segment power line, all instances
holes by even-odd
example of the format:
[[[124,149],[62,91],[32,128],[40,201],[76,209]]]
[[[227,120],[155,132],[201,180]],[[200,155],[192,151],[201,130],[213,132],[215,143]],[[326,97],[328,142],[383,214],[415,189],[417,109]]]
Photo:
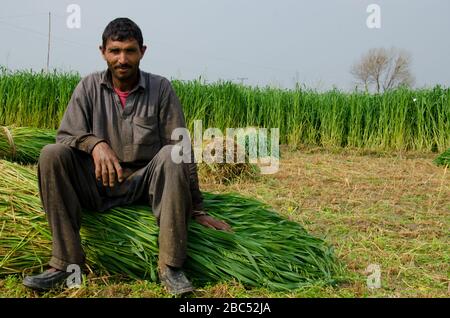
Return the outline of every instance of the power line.
[[[31,33],[47,39],[48,36],[49,35],[35,30],[13,24],[0,21],[0,24],[3,24],[14,29],[16,29],[22,31]],[[87,47],[92,48],[92,46],[85,43],[75,42],[77,41],[66,40],[60,37],[52,35],[52,39],[57,41],[58,42],[63,42],[67,44],[78,46]]]
[[[283,68],[272,67],[264,65],[261,65],[244,61],[227,58],[216,56],[210,55],[208,54],[207,56],[212,59],[224,61],[228,62],[241,64],[256,68],[265,69],[292,74],[292,70],[282,69]],[[189,50],[190,49],[181,48],[176,45],[163,41],[151,41],[152,43],[161,44],[164,46],[167,46],[175,48],[179,51],[183,51],[193,55],[196,56],[201,55],[205,55],[205,53],[201,51]]]
[[[236,63],[249,66],[255,68],[270,70],[280,72],[292,74],[292,70],[283,69],[281,68],[262,65],[251,63],[244,61],[210,55],[208,54],[207,56],[212,59],[217,60],[224,61],[228,63]],[[47,14],[50,13],[44,13],[30,14],[18,16],[0,17],[0,23],[22,31],[28,32],[42,37],[49,38],[49,43],[48,52],[50,49],[50,16],[49,19],[49,34],[45,34],[31,29],[13,24],[2,21],[2,19],[32,16]],[[151,41],[154,43],[159,44],[164,46],[175,47],[179,51],[183,51],[196,56],[205,54],[204,52],[192,50],[181,48],[176,45],[167,42],[157,41]],[[53,35],[52,38],[54,41],[77,46],[93,48],[90,45],[64,39]],[[65,18],[64,16],[57,14],[51,14],[61,18]],[[241,83],[249,78],[237,78],[241,81]]]
[[[7,19],[13,19],[26,17],[35,16],[45,15],[48,13],[46,12],[44,13],[38,13],[22,15],[12,16],[0,16],[0,20]]]

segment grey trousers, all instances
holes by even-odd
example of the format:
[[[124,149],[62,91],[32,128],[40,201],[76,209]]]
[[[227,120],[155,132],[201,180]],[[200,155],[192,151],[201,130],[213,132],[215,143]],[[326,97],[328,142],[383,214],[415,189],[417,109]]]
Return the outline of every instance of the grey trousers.
[[[82,248],[80,238],[81,216],[83,208],[100,212],[116,206],[131,204],[135,202],[147,202],[151,208],[158,221],[160,229],[159,236],[159,262],[176,267],[182,267],[186,257],[187,239],[187,226],[192,207],[192,201],[189,186],[189,170],[187,164],[176,164],[171,159],[171,145],[164,146],[158,153],[147,165],[138,167],[122,164],[125,179],[122,183],[118,183],[112,188],[104,187],[101,181],[96,181],[94,163],[91,155],[71,147],[61,144],[52,144],[44,147],[39,158],[38,173],[40,195],[52,233],[52,256],[49,264],[53,267],[64,271],[69,264],[83,265],[85,261],[85,255]]]

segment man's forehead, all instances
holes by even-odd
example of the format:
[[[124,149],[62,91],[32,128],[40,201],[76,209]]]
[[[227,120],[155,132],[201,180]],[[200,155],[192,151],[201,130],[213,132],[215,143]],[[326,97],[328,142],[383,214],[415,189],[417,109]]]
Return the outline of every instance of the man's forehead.
[[[135,47],[139,47],[139,44],[137,40],[133,38],[128,38],[130,39],[122,40],[116,40],[108,39],[106,43],[106,48],[120,48]]]

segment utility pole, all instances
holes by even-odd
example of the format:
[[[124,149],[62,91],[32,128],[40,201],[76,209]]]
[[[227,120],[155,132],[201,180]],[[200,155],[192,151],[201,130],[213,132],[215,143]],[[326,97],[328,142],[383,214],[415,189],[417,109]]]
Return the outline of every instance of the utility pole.
[[[46,71],[48,74],[49,69],[50,59],[50,53],[51,35],[51,12],[49,12],[48,19],[48,45],[47,60]]]

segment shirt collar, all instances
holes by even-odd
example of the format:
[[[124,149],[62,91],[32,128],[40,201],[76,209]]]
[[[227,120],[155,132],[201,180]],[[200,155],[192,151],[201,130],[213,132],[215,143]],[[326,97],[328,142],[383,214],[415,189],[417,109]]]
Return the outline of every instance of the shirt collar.
[[[111,75],[110,71],[109,69],[102,72],[101,77],[100,84],[105,86],[112,90],[113,90]],[[139,72],[139,81],[137,86],[130,91],[131,93],[139,88],[146,89],[146,84],[145,77],[142,71],[140,69]]]

